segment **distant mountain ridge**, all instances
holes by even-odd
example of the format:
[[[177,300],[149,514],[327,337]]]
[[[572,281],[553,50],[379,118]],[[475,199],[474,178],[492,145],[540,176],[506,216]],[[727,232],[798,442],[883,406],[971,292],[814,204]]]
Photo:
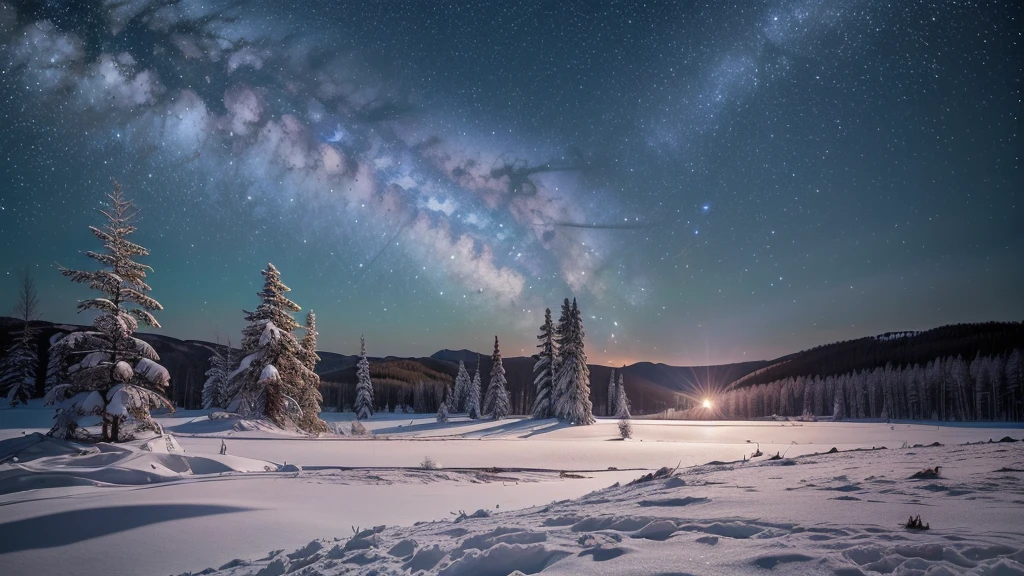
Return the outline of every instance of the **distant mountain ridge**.
[[[753,361],[712,366],[684,367],[643,361],[614,370],[622,374],[634,412],[640,414],[657,412],[670,408],[683,408],[701,399],[704,394],[730,387],[743,387],[795,376],[816,374],[823,376],[893,364],[923,363],[939,356],[1002,354],[1014,348],[1024,347],[1024,324],[1017,322],[990,322],[945,326],[921,332],[896,332],[824,345],[769,361]],[[479,364],[482,383],[486,388],[491,368],[490,353],[443,349],[427,357],[409,358],[396,357],[370,358],[379,407],[406,404],[414,386],[442,387],[453,381],[461,360],[472,374]],[[190,408],[198,407],[209,359],[215,351],[225,351],[224,345],[197,340],[182,340],[154,333],[139,333],[140,337],[154,347],[172,376],[171,398],[177,405]],[[354,397],[355,369],[358,356],[321,351],[316,370],[321,377],[325,408],[349,407]],[[533,401],[533,357],[507,357],[502,360],[515,413],[530,413]],[[88,327],[39,321],[34,323],[41,328],[38,344],[40,363],[37,391],[42,394],[50,336],[58,332],[68,332]],[[611,367],[591,364],[591,397],[598,415],[604,414]],[[0,350],[5,350],[20,322],[12,318],[0,317]]]

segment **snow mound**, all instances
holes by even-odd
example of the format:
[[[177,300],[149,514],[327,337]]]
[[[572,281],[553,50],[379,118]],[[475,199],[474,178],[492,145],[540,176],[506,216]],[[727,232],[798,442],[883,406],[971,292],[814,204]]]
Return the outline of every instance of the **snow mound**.
[[[275,463],[236,456],[187,454],[170,434],[139,443],[82,445],[35,433],[30,435],[0,441],[0,494],[45,488],[75,486],[136,486],[180,480],[191,477],[217,474],[263,472],[279,472],[281,467]]]

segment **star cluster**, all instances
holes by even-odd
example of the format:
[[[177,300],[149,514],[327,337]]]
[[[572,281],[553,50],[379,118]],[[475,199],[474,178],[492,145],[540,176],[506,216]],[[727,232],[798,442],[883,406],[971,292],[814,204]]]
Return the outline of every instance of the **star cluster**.
[[[154,295],[168,308],[160,322],[176,337],[207,339],[232,337],[242,325],[241,308],[253,306],[262,266],[274,261],[299,304],[317,312],[323,349],[352,353],[361,332],[384,354],[428,354],[440,348],[484,348],[490,334],[500,333],[512,353],[530,354],[543,309],[575,295],[585,312],[590,359],[615,364],[640,360],[701,364],[771,357],[832,340],[953,322],[1021,318],[1021,151],[1022,13],[1016,2],[774,1],[721,4],[610,2],[202,2],[186,0],[6,2],[0,1],[0,221],[5,259],[0,291],[12,295],[19,273],[29,265],[40,284],[47,319],[71,322],[79,290],[58,278],[51,263],[76,264],[113,176],[143,209],[138,240],[152,250]]]

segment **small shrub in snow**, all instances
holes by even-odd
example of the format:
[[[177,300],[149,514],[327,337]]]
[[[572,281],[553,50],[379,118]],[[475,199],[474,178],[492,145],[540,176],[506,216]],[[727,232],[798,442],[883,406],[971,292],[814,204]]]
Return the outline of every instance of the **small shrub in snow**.
[[[674,468],[663,467],[655,472],[644,475],[630,482],[630,485],[647,482],[659,479],[665,479],[670,478],[675,475],[676,472],[681,464],[681,462]]]
[[[432,470],[437,469],[440,467],[437,462],[435,462],[430,456],[426,456],[420,464],[420,468],[428,470]]]
[[[490,516],[490,512],[486,510],[482,509],[478,509],[477,511],[471,514],[467,514],[464,510],[460,510],[457,515],[455,512],[450,513],[456,516],[455,523],[458,523],[468,519],[479,518],[485,518]]]
[[[934,479],[939,477],[939,471],[942,466],[936,466],[933,468],[926,468],[915,473],[909,479]]]
[[[365,426],[358,420],[353,420],[351,426],[350,433],[354,436],[361,436],[366,435],[367,432]]]
[[[632,437],[632,429],[631,424],[629,419],[624,418],[619,420],[618,425],[619,430],[621,438],[625,440]]]
[[[916,516],[911,516],[905,526],[907,529],[918,530],[926,530],[931,529],[929,525],[922,522],[920,515]]]

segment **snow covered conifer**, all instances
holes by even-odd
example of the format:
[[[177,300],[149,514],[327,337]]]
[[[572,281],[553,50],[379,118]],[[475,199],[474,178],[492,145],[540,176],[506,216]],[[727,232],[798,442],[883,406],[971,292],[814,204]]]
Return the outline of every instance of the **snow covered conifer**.
[[[13,407],[20,403],[26,403],[34,391],[38,364],[37,339],[40,331],[30,323],[38,319],[38,301],[34,281],[29,271],[26,270],[20,287],[18,300],[14,310],[17,317],[22,323],[21,328],[0,362],[0,390],[6,397],[7,402]]]
[[[833,395],[834,399],[833,406],[833,420],[836,421],[843,420],[847,415],[846,410],[845,393],[843,383],[842,381],[837,381]]]
[[[357,374],[356,397],[354,408],[357,419],[362,420],[370,417],[373,413],[373,389],[369,369],[369,364],[366,356],[365,339],[361,335],[361,357],[357,365]]]
[[[94,435],[85,430],[78,422],[81,417],[99,415],[103,426],[99,440],[116,442],[131,439],[138,430],[157,429],[150,416],[150,407],[173,407],[163,394],[171,379],[168,371],[158,363],[159,357],[150,345],[134,336],[140,322],[152,327],[160,327],[151,312],[162,309],[161,304],[147,294],[151,289],[145,280],[150,267],[136,262],[135,258],[149,255],[147,249],[127,239],[137,229],[132,223],[136,214],[131,202],[124,197],[120,186],[115,180],[109,208],[101,211],[108,221],[102,228],[90,227],[91,232],[104,244],[103,252],[86,251],[86,256],[100,263],[102,267],[95,271],[78,271],[60,267],[60,273],[77,283],[85,283],[101,295],[78,303],[78,311],[94,310],[100,313],[93,322],[94,330],[74,332],[58,342],[60,353],[79,361],[68,367],[68,381],[54,385],[46,395],[47,404],[58,404],[57,421],[49,434],[70,439],[93,439]]]
[[[498,337],[495,335],[495,340],[490,379],[484,402],[484,413],[497,420],[508,416],[511,411],[510,399],[508,393],[507,384],[500,351]]]
[[[477,365],[473,379],[469,387],[468,397],[466,403],[466,409],[468,417],[472,419],[479,419],[481,416],[481,391],[480,366],[480,361],[478,356]]]
[[[563,347],[567,345],[570,332],[571,332],[571,304],[567,297],[563,302],[561,309],[559,320],[555,326],[554,336],[555,354],[554,364],[556,365],[552,373],[551,413],[554,417],[562,419],[557,409],[561,403],[561,398],[565,392],[560,387],[558,376],[565,359]]]
[[[223,407],[228,399],[224,396],[227,389],[228,376],[234,367],[233,351],[229,339],[226,351],[223,355],[219,350],[214,350],[209,360],[209,367],[205,374],[207,378],[204,384],[202,397],[203,408],[208,409],[214,407]]]
[[[1011,420],[1017,420],[1019,416],[1018,403],[1018,399],[1021,395],[1021,388],[1024,383],[1024,367],[1021,362],[1021,354],[1019,349],[1015,349],[1009,356],[1004,366],[1005,380],[1009,405],[1008,415]]]
[[[616,388],[616,402],[615,402],[617,410],[614,417],[627,419],[631,418],[630,407],[626,392],[620,380],[620,384]]]
[[[618,426],[621,438],[627,439],[632,437],[631,415],[629,408],[629,404],[624,387],[621,381],[621,372],[620,375],[620,382],[615,388],[615,401],[616,411],[615,416],[619,419]]]
[[[67,367],[68,369],[67,356],[63,351],[63,346],[57,346],[68,334],[64,332],[57,332],[51,336],[49,341],[48,356],[44,387],[47,392],[56,385],[60,383],[64,383],[68,381]]]
[[[307,312],[305,328],[305,333],[300,343],[302,361],[311,374],[298,391],[296,399],[301,409],[299,427],[309,433],[320,433],[328,431],[328,426],[319,417],[323,399],[320,389],[320,377],[315,371],[316,364],[320,359],[316,353],[317,341],[316,321],[314,312]]]
[[[606,416],[613,416],[618,414],[618,388],[616,380],[616,372],[612,368],[608,386],[608,392],[606,406]]]
[[[311,310],[306,315],[305,333],[301,341],[302,347],[306,353],[307,367],[311,370],[315,370],[316,364],[320,359],[316,353],[318,333],[316,327],[316,316]]]
[[[262,301],[253,312],[246,311],[247,326],[243,329],[241,347],[243,357],[238,366],[228,377],[228,391],[232,396],[226,409],[252,417],[265,416],[281,428],[294,427],[309,434],[327,431],[326,423],[319,419],[319,402],[323,400],[318,389],[320,379],[309,367],[309,356],[293,333],[299,326],[291,314],[302,309],[284,295],[290,289],[280,281],[280,273],[272,263],[261,273],[265,277],[263,290],[258,293]]]
[[[437,422],[442,423],[447,423],[449,418],[448,407],[448,402],[450,398],[445,398],[439,403],[439,407],[436,416]]]
[[[556,394],[555,415],[561,419],[576,425],[589,425],[595,422],[590,398],[589,371],[584,350],[582,318],[575,298],[568,311],[568,320],[561,332],[559,346],[560,363],[555,386]]]
[[[540,343],[536,346],[541,349],[534,367],[535,383],[535,398],[532,413],[533,418],[544,419],[552,417],[552,401],[554,376],[556,369],[555,329],[552,321],[550,308],[546,308],[545,313],[545,319],[537,337]]]
[[[455,413],[463,412],[465,409],[466,400],[468,396],[471,380],[462,360],[460,362],[453,390],[447,401],[449,405],[448,408],[450,412]]]

